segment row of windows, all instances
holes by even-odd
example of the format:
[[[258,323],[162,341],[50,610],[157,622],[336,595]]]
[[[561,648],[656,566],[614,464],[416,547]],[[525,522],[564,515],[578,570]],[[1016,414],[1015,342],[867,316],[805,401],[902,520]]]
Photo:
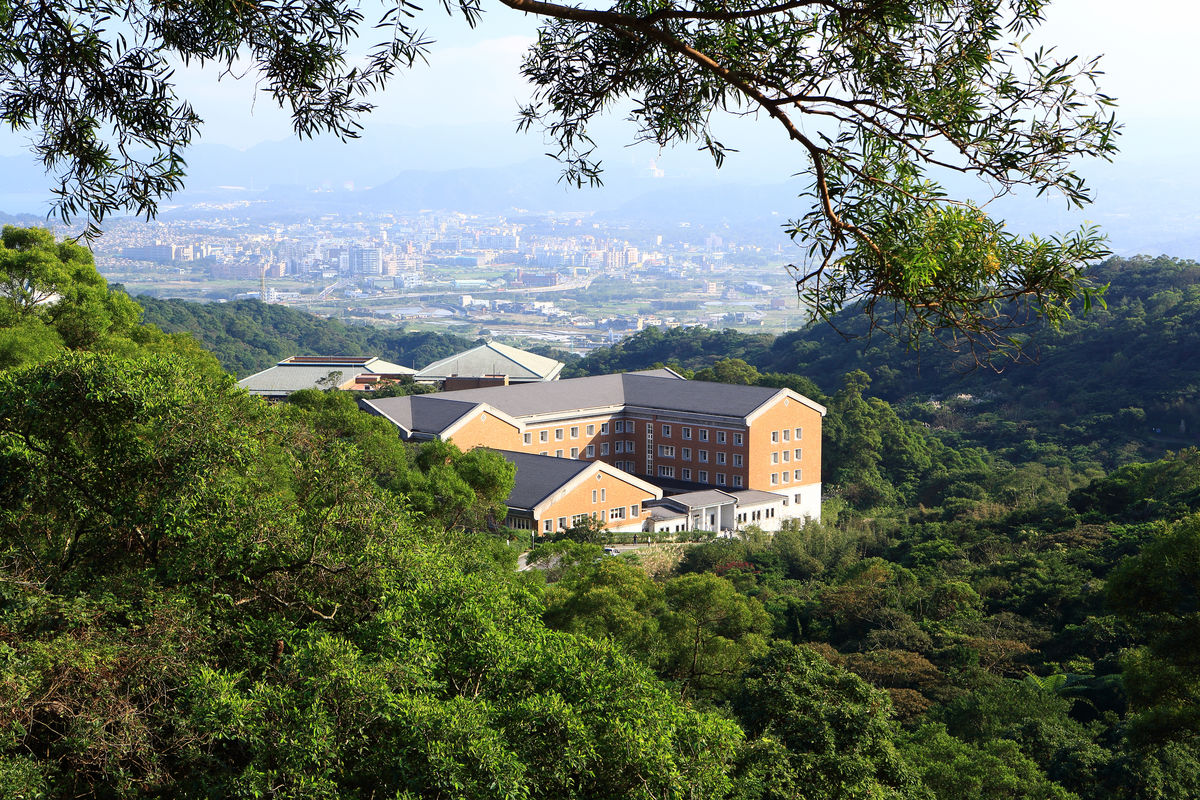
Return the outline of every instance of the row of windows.
[[[609,509],[603,509],[598,512],[593,512],[589,515],[605,522],[611,520],[617,521],[626,519],[626,506],[620,506]],[[557,525],[559,530],[565,530],[578,524],[588,517],[588,514],[577,514],[570,517],[569,525],[567,516],[557,517]],[[635,519],[641,514],[641,504],[631,504],[628,508],[629,517]],[[554,531],[555,520],[550,518],[543,521],[543,530],[548,533]],[[527,528],[529,521],[524,521]]]
[[[683,440],[693,440],[693,428],[689,426],[680,426],[680,435]],[[726,444],[729,436],[728,432],[723,430],[716,430],[715,435],[717,444]],[[695,432],[699,441],[705,442],[709,441],[710,431],[705,428],[699,428]],[[732,435],[732,441],[735,446],[744,446],[744,434],[735,431]],[[672,433],[672,426],[664,423],[661,427],[661,433],[663,437],[670,437]]]
[[[553,431],[555,441],[562,441],[567,435],[572,440],[580,438],[580,426],[572,426],[568,429],[558,428]],[[538,431],[539,442],[548,442],[550,438],[550,429]],[[596,424],[589,424],[584,427],[585,435],[590,437],[595,435],[596,429]],[[522,441],[526,444],[532,444],[533,432],[525,432]],[[600,427],[601,434],[607,434],[609,427],[608,423],[602,423]]]
[[[791,441],[793,433],[793,429],[784,429],[783,431],[771,431],[771,443],[778,443],[781,439],[785,442]],[[802,437],[802,428],[794,428],[794,437],[796,441],[800,441]]]
[[[776,517],[776,509],[772,507],[737,514],[736,519],[737,523],[756,522],[765,519],[770,519]]]
[[[730,485],[726,473],[715,473],[714,478],[716,485],[722,486],[731,485],[738,488],[744,487],[744,476],[736,474],[732,476],[732,481]],[[674,478],[676,474],[675,466],[661,465],[658,468],[658,476],[664,478]],[[695,480],[700,483],[709,483],[709,472],[705,470],[698,470],[695,474]],[[685,481],[693,481],[693,470],[689,468],[680,468],[679,477]]]
[[[675,458],[675,445],[658,445],[658,454],[659,458]],[[708,463],[710,455],[709,450],[696,450],[697,460],[701,463]],[[680,458],[685,461],[691,461],[693,454],[691,448],[684,447],[680,449]],[[727,454],[723,451],[716,451],[715,456],[715,463],[724,466],[727,462]],[[739,467],[744,466],[743,454],[732,454],[732,466]]]
[[[561,441],[567,438],[578,439],[580,434],[580,426],[572,426],[568,428],[553,428],[554,441]],[[617,433],[636,433],[636,422],[632,420],[618,420],[613,423],[613,430]],[[693,439],[693,428],[689,426],[679,426],[682,439],[689,440]],[[729,433],[723,430],[717,430],[715,434],[717,444],[727,444]],[[736,446],[744,446],[744,434],[735,431],[732,435],[732,443]],[[695,431],[700,441],[709,441],[710,433],[708,429],[700,428]],[[539,442],[550,442],[551,429],[538,431]],[[662,437],[670,437],[672,433],[672,424],[661,424]],[[584,427],[585,436],[595,436],[596,424],[589,424]],[[524,444],[532,444],[533,432],[523,433]],[[602,423],[599,427],[601,435],[607,435],[609,431],[609,423]],[[652,426],[647,422],[647,436],[652,435]],[[778,431],[772,433],[772,442],[777,441]],[[788,441],[789,432],[784,430],[784,441]],[[800,429],[796,428],[796,439],[800,437]]]
[[[798,462],[802,460],[802,449],[797,448],[793,451],[782,451],[782,462],[787,463],[791,461],[794,454],[794,460]],[[781,453],[779,452],[773,452],[771,455],[771,463],[776,464],[780,463]]]
[[[793,482],[793,476],[795,481],[802,481],[801,472],[800,468],[793,471],[782,471],[782,483],[786,484]],[[771,473],[770,478],[771,485],[778,485],[780,482],[780,473]]]

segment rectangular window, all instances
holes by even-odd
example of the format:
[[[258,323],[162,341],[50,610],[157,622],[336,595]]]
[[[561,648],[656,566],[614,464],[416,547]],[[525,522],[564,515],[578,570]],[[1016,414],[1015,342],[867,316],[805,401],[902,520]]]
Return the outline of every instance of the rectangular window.
[[[771,431],[771,443],[778,443],[779,439],[779,431]]]
[[[664,437],[671,437],[671,426],[664,423],[661,427],[661,435]]]
[[[607,511],[602,509],[598,515],[598,519],[603,522],[607,521]]]
[[[587,518],[588,514],[576,514],[571,517],[571,523],[573,527],[579,524]]]
[[[564,439],[564,429],[555,429],[555,440],[560,441]]]
[[[590,424],[586,426],[586,435],[590,436],[594,435],[595,431],[595,424]]]
[[[539,442],[547,442],[549,439],[548,430],[542,430],[539,434]]]
[[[681,429],[681,434],[683,439],[688,440],[692,438],[692,428],[684,425]]]
[[[739,488],[743,486],[743,477],[740,475],[733,475],[733,486]]]
[[[786,484],[791,482],[791,475],[790,471],[784,471],[782,474],[782,482]]]
[[[545,532],[552,532],[553,528],[553,519],[545,519],[543,527]]]
[[[600,498],[601,502],[606,500],[606,489],[601,487],[600,492]]]
[[[600,452],[601,456],[608,456],[610,453],[610,446],[608,442],[602,442],[600,446]]]
[[[779,464],[779,452],[771,452],[771,464]]]
[[[565,530],[568,526],[567,521],[567,517],[558,517],[558,525],[560,530]]]
[[[770,485],[777,485],[779,482],[779,478],[778,473],[770,473]]]
[[[795,494],[794,497],[794,502],[799,505],[802,501],[802,495],[800,494]]]
[[[739,467],[743,466],[743,456],[740,454],[733,454],[733,464],[735,467]]]
[[[634,504],[630,506],[630,516],[635,518],[640,515],[640,504]]]
[[[523,440],[524,444],[528,445],[532,443],[532,433],[527,432],[523,434]]]
[[[683,460],[691,460],[691,449],[686,447],[681,449],[681,456]]]
[[[707,463],[709,460],[709,451],[705,450],[698,450],[698,458],[701,463]]]
[[[692,476],[691,475],[691,471],[688,467],[681,470],[681,476],[683,480],[690,481]]]
[[[658,453],[659,457],[669,458],[673,458],[675,453],[675,449],[673,445],[658,445]]]
[[[789,463],[790,461],[791,452],[785,449],[782,453],[782,459],[784,463]]]
[[[725,473],[716,473],[716,484],[722,486],[726,485],[726,477]]]
[[[573,459],[578,459],[579,455],[579,447],[572,447],[570,451],[570,457]]]
[[[595,449],[594,445],[586,445],[585,456],[588,458],[593,458],[595,455]]]
[[[543,456],[547,456],[549,455],[548,451],[547,451],[544,450],[539,452],[539,455]]]
[[[802,436],[802,428],[794,428],[794,437],[797,441],[801,440]]]
[[[600,427],[600,433],[603,435],[607,435],[609,432],[609,423],[602,423]]]
[[[579,430],[578,426],[572,426],[570,429],[570,439],[577,439],[579,435]]]
[[[802,470],[796,469],[794,472],[793,477],[795,482],[800,482],[802,479],[801,474]]]
[[[598,497],[598,490],[593,489],[591,493],[591,502],[596,504]]]
[[[723,451],[717,451],[716,454],[716,463],[719,465],[724,465],[726,462],[726,453]]]
[[[626,452],[631,454],[636,452],[634,442],[630,440],[626,440]]]
[[[615,427],[614,429],[616,433],[620,433],[624,432],[624,423],[621,419],[615,422]]]
[[[784,429],[782,432],[782,437],[784,442],[790,441],[790,430]]]
[[[609,518],[613,520],[623,520],[625,517],[625,509],[623,505],[610,510],[609,514]]]
[[[636,423],[632,420],[626,420],[625,425],[625,433],[636,433]]]
[[[666,478],[674,478],[674,467],[663,465],[658,466],[658,476]]]
[[[698,472],[698,481],[701,483],[708,483],[708,475],[707,471],[702,470]]]
[[[709,430],[702,428],[699,431],[699,437],[700,441],[705,441],[705,442],[709,440]]]
[[[555,452],[555,457],[558,458],[563,458],[565,452],[561,449],[557,449]]]
[[[735,446],[742,446],[744,441],[742,433],[735,433],[733,437],[733,442]]]
[[[802,449],[794,449],[794,459],[798,462],[802,460]]]
[[[726,431],[717,431],[717,442],[721,444],[726,444]]]

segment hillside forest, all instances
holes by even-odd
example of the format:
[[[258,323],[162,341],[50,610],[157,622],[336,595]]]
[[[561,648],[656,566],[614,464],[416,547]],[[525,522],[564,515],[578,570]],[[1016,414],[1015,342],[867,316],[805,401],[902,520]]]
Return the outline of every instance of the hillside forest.
[[[238,389],[233,379],[292,354],[328,350],[428,361],[469,344],[433,334],[358,330],[258,303],[205,306],[130,297],[105,285],[86,250],[38,230],[7,227],[0,240],[0,796],[27,798],[728,798],[740,800],[1043,800],[1200,798],[1200,451],[1195,450],[1200,265],[1168,259],[1109,260],[1096,274],[1109,285],[1107,307],[1030,336],[1024,349],[1038,360],[997,372],[964,369],[951,351],[905,348],[815,328],[778,337],[702,330],[650,330],[568,364],[573,375],[670,365],[696,379],[792,387],[825,404],[823,521],[607,558],[593,535],[540,544],[524,556],[542,569],[516,569],[528,541],[497,526],[513,473],[498,455],[437,442],[410,446],[343,392],[302,392],[272,407]]]

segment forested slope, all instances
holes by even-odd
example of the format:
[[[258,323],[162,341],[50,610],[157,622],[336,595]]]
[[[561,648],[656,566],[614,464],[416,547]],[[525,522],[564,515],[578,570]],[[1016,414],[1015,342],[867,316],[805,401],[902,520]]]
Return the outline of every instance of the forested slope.
[[[142,323],[154,325],[168,333],[185,332],[193,335],[216,356],[224,368],[239,378],[267,368],[288,356],[309,354],[332,355],[374,355],[393,362],[419,369],[434,361],[470,347],[471,341],[453,335],[370,327],[349,327],[336,320],[323,319],[295,309],[251,300],[205,304],[140,296],[135,299],[143,310]]]
[[[138,309],[125,295],[108,291],[83,249],[9,228],[0,242],[0,273],[63,297],[53,305],[0,297],[0,795],[17,797],[529,798],[595,800],[1064,800],[1119,797],[1137,800],[1200,798],[1200,451],[1190,450],[1105,473],[1044,452],[1019,464],[984,448],[960,446],[869,394],[869,375],[851,370],[829,394],[795,373],[761,373],[741,360],[694,361],[702,378],[798,386],[828,403],[823,521],[789,522],[782,531],[607,559],[598,545],[566,539],[537,545],[529,557],[547,571],[516,572],[519,533],[495,527],[513,473],[494,452],[461,453],[448,443],[403,444],[385,420],[360,413],[347,393],[305,391],[274,407],[246,395],[191,339],[137,324]]]
[[[822,325],[777,336],[691,328],[645,330],[613,347],[596,351],[571,365],[572,375],[638,369],[660,362],[698,371],[725,359],[742,359],[758,373],[796,374],[810,380],[827,395],[837,390],[847,372],[863,369],[871,378],[871,393],[902,408],[901,412],[962,438],[953,440],[986,445],[1020,461],[1050,452],[1112,466],[1200,443],[1200,264],[1161,257],[1110,260],[1096,269],[1097,279],[1108,283],[1107,306],[1070,320],[1059,330],[1040,329],[1029,333],[1025,348],[1030,360],[1009,364],[1001,371],[975,366],[970,357],[930,344],[914,352],[883,336],[844,339],[835,329]],[[838,323],[841,331],[853,335],[862,324],[848,314]]]

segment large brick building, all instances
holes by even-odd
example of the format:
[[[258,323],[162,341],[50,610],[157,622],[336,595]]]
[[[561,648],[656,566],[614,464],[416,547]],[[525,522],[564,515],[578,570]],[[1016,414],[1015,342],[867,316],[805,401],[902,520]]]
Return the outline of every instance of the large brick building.
[[[521,454],[601,462],[671,492],[708,487],[733,494],[750,489],[778,494],[787,517],[820,517],[821,425],[825,407],[791,390],[685,380],[669,369],[363,401],[369,410],[391,420],[408,440],[440,438],[465,449],[484,447]]]

